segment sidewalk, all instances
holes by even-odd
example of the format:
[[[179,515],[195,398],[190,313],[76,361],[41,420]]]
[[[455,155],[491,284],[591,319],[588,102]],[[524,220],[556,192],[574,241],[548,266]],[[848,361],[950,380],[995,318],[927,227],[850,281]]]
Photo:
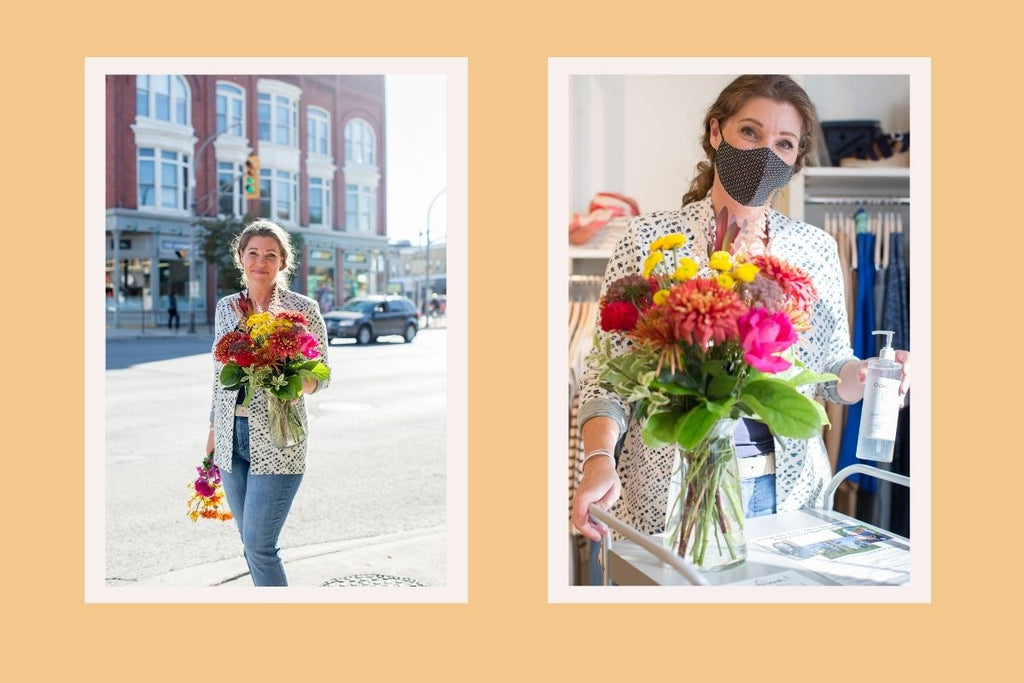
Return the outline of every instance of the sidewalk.
[[[395,585],[441,587],[446,585],[446,566],[447,548],[445,527],[437,527],[373,537],[283,549],[281,553],[290,586],[302,587],[387,586]],[[139,582],[133,585],[148,587],[252,586],[244,558],[239,557],[177,570]]]

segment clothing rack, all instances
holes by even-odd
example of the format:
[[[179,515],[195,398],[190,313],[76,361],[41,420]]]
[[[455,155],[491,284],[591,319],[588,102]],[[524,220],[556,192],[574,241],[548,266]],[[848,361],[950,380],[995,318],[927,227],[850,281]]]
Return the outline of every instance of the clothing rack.
[[[877,196],[869,197],[865,196],[861,197],[851,196],[810,196],[805,198],[805,204],[855,205],[888,206],[910,205],[910,197],[894,196]]]

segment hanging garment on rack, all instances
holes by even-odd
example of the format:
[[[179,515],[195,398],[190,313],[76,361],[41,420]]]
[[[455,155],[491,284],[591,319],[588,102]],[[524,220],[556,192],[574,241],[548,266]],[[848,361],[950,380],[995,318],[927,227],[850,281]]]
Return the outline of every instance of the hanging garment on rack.
[[[858,261],[856,305],[852,347],[855,355],[863,359],[875,356],[875,341],[871,332],[875,329],[873,289],[874,277],[874,268],[873,253],[875,236],[869,232],[857,233]],[[862,401],[849,405],[837,467],[841,469],[857,462],[855,454],[858,439],[862,406]],[[849,479],[858,486],[858,490],[875,491],[874,478],[852,475]]]
[[[885,300],[882,318],[882,328],[894,331],[892,344],[894,348],[910,350],[909,327],[909,291],[906,259],[904,253],[904,236],[901,222],[893,221],[893,231],[888,235],[889,249],[889,265],[886,275]],[[909,498],[905,487],[893,485],[887,482],[878,481],[875,509],[877,525],[909,538]],[[905,407],[900,411],[892,463],[879,463],[880,468],[910,476],[909,421],[910,394],[905,395]]]

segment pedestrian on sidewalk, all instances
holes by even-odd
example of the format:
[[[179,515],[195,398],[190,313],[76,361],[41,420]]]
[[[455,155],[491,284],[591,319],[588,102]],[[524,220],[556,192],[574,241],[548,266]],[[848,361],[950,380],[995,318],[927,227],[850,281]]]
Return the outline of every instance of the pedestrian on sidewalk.
[[[308,440],[281,449],[271,442],[267,392],[255,389],[247,407],[242,405],[246,390],[226,390],[218,379],[224,365],[216,360],[207,450],[221,471],[225,494],[240,533],[245,559],[255,586],[287,586],[287,581],[277,542],[293,500],[304,475]],[[250,224],[235,238],[233,252],[246,290],[221,299],[216,307],[215,340],[243,326],[248,315],[266,312],[297,311],[306,318],[308,331],[316,338],[320,361],[329,366],[325,324],[316,301],[288,289],[287,284],[296,264],[289,234],[273,222],[261,219]],[[304,396],[325,388],[330,380],[305,379],[302,383],[302,393],[296,402],[303,429],[309,434]]]
[[[172,321],[173,323],[173,329],[177,330],[180,329],[180,318],[177,306],[177,299],[175,294],[172,290],[169,294],[168,305],[168,329],[172,329]]]

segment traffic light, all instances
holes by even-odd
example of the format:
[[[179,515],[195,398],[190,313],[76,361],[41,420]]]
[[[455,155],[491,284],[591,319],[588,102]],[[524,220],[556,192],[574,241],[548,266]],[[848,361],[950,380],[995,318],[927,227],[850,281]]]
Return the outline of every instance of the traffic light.
[[[260,196],[260,173],[259,160],[257,155],[250,155],[245,164],[244,189],[244,195],[246,199],[258,199]]]

